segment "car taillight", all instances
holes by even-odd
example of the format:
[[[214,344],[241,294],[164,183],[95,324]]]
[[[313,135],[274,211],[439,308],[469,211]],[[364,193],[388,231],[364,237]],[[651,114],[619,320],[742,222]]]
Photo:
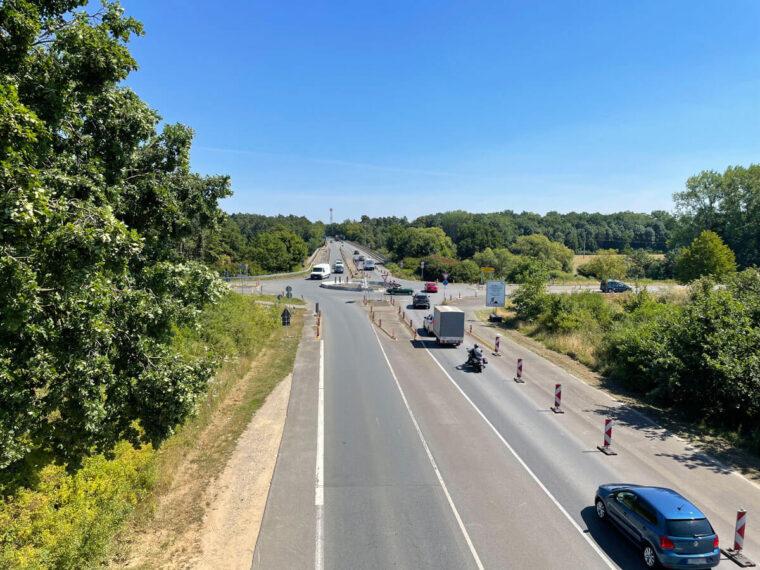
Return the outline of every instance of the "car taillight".
[[[715,548],[719,548],[719,538],[717,534],[714,539],[713,546]]]
[[[665,536],[661,536],[660,539],[660,548],[664,550],[669,550],[674,549],[674,544],[669,538]]]

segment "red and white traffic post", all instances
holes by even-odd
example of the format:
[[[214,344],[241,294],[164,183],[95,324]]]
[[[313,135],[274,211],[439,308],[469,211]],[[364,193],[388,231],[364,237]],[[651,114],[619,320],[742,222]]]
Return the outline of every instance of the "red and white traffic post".
[[[754,562],[746,557],[743,552],[744,539],[747,519],[747,511],[741,508],[737,513],[733,549],[721,549],[721,552],[738,565],[744,568],[757,566]]]
[[[524,383],[524,381],[522,377],[523,375],[523,359],[518,357],[517,362],[516,376],[514,377],[514,381],[518,383]]]
[[[555,385],[555,390],[554,405],[551,409],[554,413],[561,414],[565,412],[561,407],[561,399],[562,387],[559,383]]]
[[[495,356],[501,356],[500,349],[500,344],[501,336],[497,334],[495,338],[495,349],[493,353],[491,353]]]
[[[603,445],[597,447],[600,451],[607,455],[618,455],[612,448],[612,428],[613,420],[606,417],[604,425],[604,441]]]

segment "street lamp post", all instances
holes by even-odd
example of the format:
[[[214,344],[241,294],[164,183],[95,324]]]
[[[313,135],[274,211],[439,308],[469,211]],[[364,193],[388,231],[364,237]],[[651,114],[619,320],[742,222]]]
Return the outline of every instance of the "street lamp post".
[[[420,262],[421,270],[421,279],[424,283],[424,274],[425,262],[423,261]]]

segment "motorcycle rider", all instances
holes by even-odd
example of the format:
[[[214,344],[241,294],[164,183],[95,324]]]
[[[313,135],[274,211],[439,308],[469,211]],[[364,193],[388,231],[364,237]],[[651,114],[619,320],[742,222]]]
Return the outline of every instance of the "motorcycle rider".
[[[470,362],[478,362],[483,360],[483,354],[481,349],[478,344],[475,344],[472,349],[471,348],[469,352]]]

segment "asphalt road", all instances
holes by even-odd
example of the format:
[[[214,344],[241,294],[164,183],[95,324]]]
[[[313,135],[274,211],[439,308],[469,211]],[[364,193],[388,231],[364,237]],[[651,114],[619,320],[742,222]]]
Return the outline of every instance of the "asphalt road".
[[[494,357],[483,375],[462,370],[465,349],[439,348],[428,340],[392,339],[374,329],[361,305],[362,294],[320,289],[317,282],[296,279],[265,282],[264,292],[278,292],[290,284],[295,294],[319,303],[324,318],[322,340],[309,340],[299,353],[285,432],[254,559],[254,568],[580,568],[641,568],[637,551],[614,530],[596,521],[593,512],[593,493],[599,483],[624,481],[668,486],[683,492],[706,511],[726,545],[732,541],[732,519],[738,506],[760,513],[760,488],[625,409],[607,395],[583,383],[526,349],[504,341],[504,357]],[[608,457],[595,450],[601,438],[601,424],[605,416],[615,417],[619,456]],[[556,416],[549,409],[555,382],[562,382],[566,413]],[[527,383],[521,386],[511,381],[515,357],[525,358]],[[475,294],[472,288],[451,285],[446,292],[456,298]],[[760,544],[749,532],[745,544],[748,554],[760,554]],[[337,244],[331,244],[332,260],[337,259]],[[426,311],[415,311],[418,324]]]

